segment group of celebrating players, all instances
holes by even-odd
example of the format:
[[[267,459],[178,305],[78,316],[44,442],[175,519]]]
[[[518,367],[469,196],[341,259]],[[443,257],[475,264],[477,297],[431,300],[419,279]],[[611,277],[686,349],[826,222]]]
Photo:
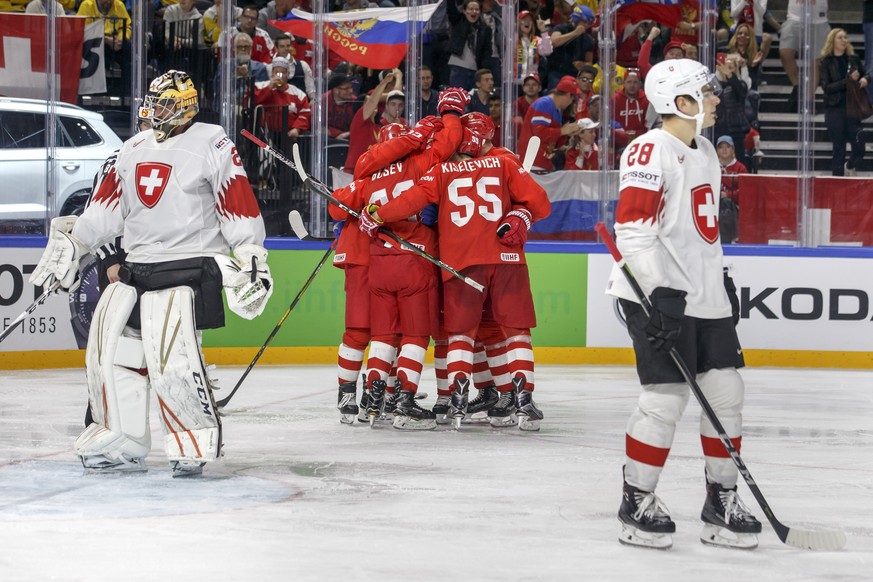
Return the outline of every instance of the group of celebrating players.
[[[530,330],[536,323],[523,246],[532,223],[549,215],[550,204],[545,190],[527,173],[513,152],[493,145],[494,123],[487,115],[464,112],[470,94],[451,87],[440,94],[438,116],[425,117],[412,130],[396,123],[381,127],[378,143],[357,161],[352,184],[333,193],[345,206],[363,209],[355,222],[338,206],[330,206],[332,218],[346,221],[340,233],[334,263],[345,270],[346,328],[338,355],[338,405],[343,423],[393,417],[393,427],[403,430],[430,430],[442,423],[484,420],[497,427],[518,425],[522,430],[538,430],[543,415],[533,401],[534,367]],[[426,351],[432,337],[434,341],[438,399],[431,411],[415,402]],[[412,245],[458,270],[465,278],[453,276],[446,270],[441,278],[435,265],[408,249]],[[360,406],[356,402],[356,386],[367,344],[369,348]],[[383,235],[383,226],[407,241],[407,246]],[[468,397],[472,381],[479,392],[471,402]],[[482,292],[463,278],[482,284]]]

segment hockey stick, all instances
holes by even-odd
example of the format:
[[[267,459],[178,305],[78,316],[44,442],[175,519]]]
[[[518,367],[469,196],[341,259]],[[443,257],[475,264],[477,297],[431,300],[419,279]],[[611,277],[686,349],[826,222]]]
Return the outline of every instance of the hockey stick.
[[[298,211],[292,210],[289,214],[289,222],[293,231],[298,238],[303,241],[330,241],[334,240],[334,237],[317,237],[310,235],[304,224],[302,217]]]
[[[13,321],[8,326],[0,335],[0,343],[4,340],[17,328],[19,324],[23,322],[27,316],[31,314],[41,305],[47,300],[49,296],[56,292],[60,287],[60,283],[56,281],[46,289],[43,294],[36,299],[32,304]]]
[[[522,167],[529,173],[540,147],[541,139],[537,136],[532,136],[529,141],[523,158]]]
[[[313,192],[339,207],[355,218],[359,218],[359,213],[335,198],[328,187],[324,184],[308,175],[302,166],[299,150],[299,146],[296,142],[293,147],[294,162],[246,130],[241,130],[242,135],[263,149],[269,154],[297,171],[304,184]],[[404,248],[418,255],[450,273],[479,291],[484,293],[484,286],[472,279],[465,276],[450,266],[415,246],[411,243],[387,229],[381,229],[380,232],[400,244]]]
[[[532,136],[529,141],[523,158],[522,165],[525,171],[529,172],[540,147],[541,139],[537,136]],[[503,224],[496,232],[501,239],[511,228],[509,224]]]
[[[219,408],[226,406],[240,387],[263,353],[276,335],[286,319],[290,314],[326,262],[334,249],[336,240],[333,242],[324,254],[307,280],[261,347],[252,361],[228,396],[218,401],[215,405]]]
[[[673,361],[700,404],[706,416],[718,434],[719,438],[763,511],[782,542],[802,549],[819,550],[837,550],[843,548],[846,543],[845,533],[841,531],[828,532],[801,530],[784,525],[777,519],[738,452],[734,446],[694,377],[674,346],[669,353]],[[600,222],[595,226],[595,230],[600,236],[639,300],[646,315],[650,315],[652,306],[629,267],[622,256],[604,223]]]

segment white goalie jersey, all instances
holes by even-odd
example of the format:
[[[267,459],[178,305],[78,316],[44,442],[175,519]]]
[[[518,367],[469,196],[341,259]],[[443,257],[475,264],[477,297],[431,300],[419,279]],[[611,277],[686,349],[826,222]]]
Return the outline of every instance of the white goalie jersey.
[[[74,226],[72,235],[92,250],[122,234],[129,262],[150,263],[229,253],[229,249],[247,243],[263,246],[265,235],[264,222],[235,146],[220,126],[194,122],[187,131],[160,143],[156,141],[151,130],[144,131],[126,141],[119,152],[117,162],[93,194],[89,205]]]
[[[619,249],[647,296],[656,287],[662,286],[687,291],[686,315],[706,319],[717,319],[731,316],[731,309],[723,281],[723,258],[718,223],[720,187],[720,168],[714,146],[702,136],[695,137],[695,149],[663,130],[652,130],[632,142],[622,154],[620,169],[620,194],[616,212],[615,237]],[[614,266],[608,282],[607,293],[632,301],[639,302],[618,267]]]

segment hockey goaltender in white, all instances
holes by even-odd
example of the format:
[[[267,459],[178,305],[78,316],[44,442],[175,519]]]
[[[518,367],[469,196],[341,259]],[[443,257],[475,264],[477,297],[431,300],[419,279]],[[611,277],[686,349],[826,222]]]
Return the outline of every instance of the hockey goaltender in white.
[[[95,309],[86,349],[86,367],[92,422],[74,444],[86,472],[146,471],[144,460],[151,447],[148,413],[150,386],[156,390],[164,435],[164,447],[175,477],[201,474],[204,463],[218,459],[222,450],[222,429],[204,364],[199,330],[224,326],[221,290],[224,285],[230,310],[249,320],[261,314],[272,292],[272,279],[266,260],[264,223],[235,146],[220,126],[192,121],[199,109],[197,91],[187,73],[171,70],[152,81],[139,116],[150,121],[153,128],[137,134],[123,144],[114,167],[105,178],[81,217],[58,217],[51,222],[48,244],[30,282],[71,292],[77,288],[79,258],[122,235],[128,255],[119,273],[121,280],[106,287]]]

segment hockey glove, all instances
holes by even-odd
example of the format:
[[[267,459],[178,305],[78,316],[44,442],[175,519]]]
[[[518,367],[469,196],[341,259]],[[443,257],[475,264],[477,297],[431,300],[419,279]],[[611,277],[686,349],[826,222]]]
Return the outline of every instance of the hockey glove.
[[[77,219],[77,216],[65,216],[52,219],[47,245],[35,269],[29,278],[29,282],[36,286],[49,287],[57,282],[61,290],[68,292],[74,291],[80,286],[79,267],[79,260],[87,251],[82,244],[70,234]]]
[[[427,116],[419,121],[409,133],[410,137],[416,141],[419,148],[425,145],[435,132],[439,131],[444,127],[442,122],[437,116]]]
[[[374,204],[367,205],[360,212],[360,216],[358,224],[360,230],[372,238],[376,238],[378,231],[384,224],[382,221],[376,221],[378,220],[371,215],[378,210],[379,206]]]
[[[266,262],[267,252],[264,248],[254,244],[243,244],[234,248],[234,258],[219,254],[214,257],[221,270],[229,309],[241,317],[248,320],[254,319],[264,311],[266,304],[273,292],[273,282],[269,267]]]
[[[731,307],[733,321],[735,326],[740,322],[740,302],[737,293],[737,289],[732,278],[728,275],[728,268],[723,268],[724,278],[724,285]]]
[[[439,210],[437,204],[433,203],[427,206],[421,210],[419,214],[421,223],[426,226],[431,226],[437,223]]]
[[[437,106],[438,113],[442,116],[448,113],[454,113],[458,115],[463,115],[466,107],[470,102],[471,99],[469,93],[460,88],[447,88],[440,93]]]
[[[497,230],[498,237],[502,239],[503,244],[511,246],[522,246],[525,244],[531,224],[531,213],[524,209],[521,208],[511,211],[506,215]]]
[[[656,350],[668,351],[673,348],[680,334],[686,304],[685,297],[687,292],[665,287],[656,287],[650,297],[652,308],[645,330],[648,340]]]

